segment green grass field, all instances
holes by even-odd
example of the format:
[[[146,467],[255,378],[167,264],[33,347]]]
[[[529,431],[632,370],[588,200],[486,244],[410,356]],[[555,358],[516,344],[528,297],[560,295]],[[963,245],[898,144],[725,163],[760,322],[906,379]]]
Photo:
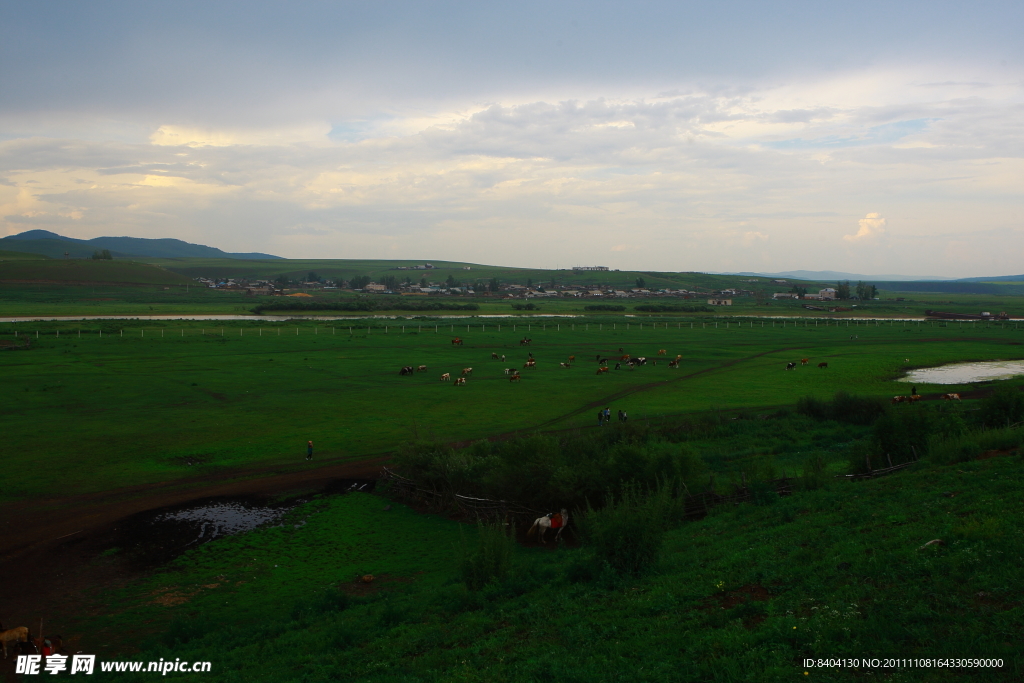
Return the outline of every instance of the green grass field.
[[[1024,549],[1019,491],[1024,481],[1024,462],[1015,455],[945,467],[922,463],[908,472],[862,483],[837,482],[785,498],[718,509],[703,521],[683,523],[667,533],[654,571],[642,577],[587,576],[588,549],[516,548],[512,574],[477,591],[468,590],[458,575],[459,547],[475,543],[474,527],[411,511],[401,504],[384,513],[385,498],[359,493],[315,500],[291,512],[290,522],[306,519],[306,525],[262,529],[207,545],[113,593],[98,595],[108,613],[82,624],[87,651],[99,651],[102,659],[212,661],[206,681],[459,681],[486,682],[839,681],[1016,681],[1024,674],[1019,645],[1024,619],[1017,588],[1024,578],[1018,556]],[[999,668],[935,667],[906,661],[937,658],[996,659]],[[375,573],[381,589],[362,594],[354,576]],[[805,659],[847,659],[841,666],[805,666]],[[139,652],[109,645],[131,632]]]
[[[37,261],[23,258],[8,260],[0,258],[0,282],[39,282],[81,284],[88,283],[108,284],[163,285],[183,285],[190,282],[190,278],[150,264],[121,260],[102,260],[80,259],[64,260],[39,257]]]
[[[413,440],[464,441],[504,433],[593,427],[597,407],[627,410],[633,420],[713,410],[762,411],[792,405],[802,396],[831,397],[837,390],[878,397],[908,392],[908,386],[893,381],[904,369],[961,360],[1023,358],[1024,329],[1003,325],[880,324],[828,325],[811,320],[782,322],[693,320],[642,324],[620,318],[616,321],[523,323],[512,321],[455,325],[428,321],[372,327],[308,321],[296,323],[202,323],[111,321],[87,323],[10,323],[0,326],[0,343],[31,338],[32,349],[0,352],[5,391],[0,396],[0,425],[9,467],[0,488],[0,499],[9,501],[52,494],[94,492],[128,486],[302,460],[307,439],[315,441],[319,460],[335,461],[391,452],[401,442]],[[618,349],[655,359],[658,349],[683,356],[679,370],[660,365],[596,375],[595,356],[616,356]],[[438,381],[443,371],[456,376],[467,366],[474,369],[466,387]],[[400,378],[399,367],[423,364],[429,371]],[[520,367],[523,381],[512,385],[502,370]],[[785,363],[810,357],[811,365],[786,373]],[[60,464],[58,468],[30,466],[40,455]],[[69,471],[75,478],[74,491],[57,487]],[[522,369],[529,350],[538,360],[537,368]],[[966,388],[920,386],[922,393]],[[578,359],[570,370],[558,366],[572,354]],[[453,333],[466,339],[463,348],[450,345]],[[528,350],[517,343],[526,334],[534,340]],[[491,359],[491,352],[508,356],[505,363]]]

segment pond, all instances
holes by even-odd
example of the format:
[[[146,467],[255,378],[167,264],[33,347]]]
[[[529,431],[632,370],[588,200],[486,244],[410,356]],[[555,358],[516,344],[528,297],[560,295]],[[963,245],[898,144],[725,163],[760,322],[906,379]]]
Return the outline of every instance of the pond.
[[[1024,375],[1024,360],[996,360],[990,361],[957,363],[931,368],[923,368],[910,371],[906,376],[898,381],[913,383],[954,385],[985,381],[1008,379],[1017,376]]]

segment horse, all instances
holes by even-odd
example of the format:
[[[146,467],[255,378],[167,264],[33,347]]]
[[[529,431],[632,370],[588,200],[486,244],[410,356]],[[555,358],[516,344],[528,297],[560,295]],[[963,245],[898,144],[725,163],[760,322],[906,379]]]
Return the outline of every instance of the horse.
[[[4,660],[6,660],[8,655],[7,652],[8,643],[17,643],[28,642],[29,639],[27,627],[18,627],[0,632],[0,644],[2,648]]]
[[[546,532],[549,528],[558,529],[555,538],[556,543],[560,538],[562,532],[569,522],[569,517],[566,509],[562,508],[560,513],[556,514],[550,514],[537,518],[528,532],[528,536],[533,536],[539,526],[540,530],[540,538],[542,543],[546,543]]]

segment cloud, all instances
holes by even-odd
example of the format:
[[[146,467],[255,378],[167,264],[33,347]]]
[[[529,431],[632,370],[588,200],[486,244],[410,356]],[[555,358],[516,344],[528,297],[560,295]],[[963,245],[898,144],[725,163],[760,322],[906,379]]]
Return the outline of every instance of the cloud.
[[[752,246],[760,242],[765,242],[769,239],[769,235],[758,231],[749,231],[744,233],[743,237],[741,241],[743,246],[748,247]]]
[[[886,219],[878,213],[868,213],[865,218],[858,220],[859,228],[856,234],[848,235],[844,235],[843,238],[846,242],[856,243],[872,241],[882,234],[886,232]]]

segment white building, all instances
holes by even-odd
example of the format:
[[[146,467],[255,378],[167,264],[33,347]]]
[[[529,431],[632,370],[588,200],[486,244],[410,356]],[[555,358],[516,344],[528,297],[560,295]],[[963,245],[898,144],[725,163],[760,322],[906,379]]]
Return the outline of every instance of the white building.
[[[714,306],[732,306],[732,299],[708,299],[708,304]]]

